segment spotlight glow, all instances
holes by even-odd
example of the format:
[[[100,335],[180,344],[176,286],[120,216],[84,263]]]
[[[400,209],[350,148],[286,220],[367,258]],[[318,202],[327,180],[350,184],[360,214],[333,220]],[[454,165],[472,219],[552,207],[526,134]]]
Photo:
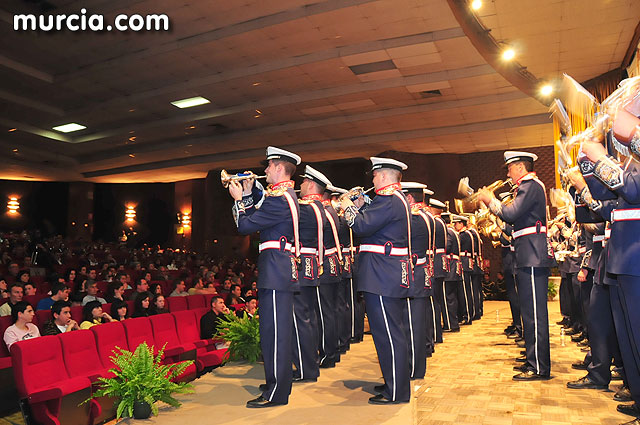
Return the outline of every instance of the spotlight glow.
[[[509,49],[504,50],[502,54],[502,59],[506,61],[508,61],[512,60],[515,56],[515,51],[511,48],[507,48]]]
[[[549,84],[547,84],[541,87],[540,93],[544,96],[549,96],[553,91],[553,87]]]
[[[482,7],[482,1],[480,0],[473,0],[471,4],[471,7],[472,9],[477,11],[478,10]]]

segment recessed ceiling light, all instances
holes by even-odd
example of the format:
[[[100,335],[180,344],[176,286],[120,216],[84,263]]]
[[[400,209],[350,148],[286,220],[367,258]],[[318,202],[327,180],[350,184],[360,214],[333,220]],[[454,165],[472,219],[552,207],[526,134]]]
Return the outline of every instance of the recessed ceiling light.
[[[132,108],[127,111],[131,113],[136,111],[136,109],[134,108]]]
[[[52,129],[60,132],[67,133],[82,130],[86,128],[87,127],[76,123],[71,123],[67,124],[54,127]]]
[[[541,87],[540,93],[544,96],[547,96],[551,94],[553,91],[553,87],[549,84],[547,84]]]
[[[262,113],[259,109],[255,109],[255,112],[258,114],[262,114]]]
[[[12,151],[15,153],[18,153],[18,149],[16,148],[15,147]]]
[[[193,125],[191,126],[189,126],[188,129],[194,129],[197,127]]]
[[[474,10],[479,10],[482,6],[482,1],[480,0],[473,0],[471,4],[471,8]]]
[[[507,48],[509,49],[504,50],[502,54],[502,56],[503,60],[508,61],[512,60],[515,56],[515,51],[511,48]]]
[[[135,158],[135,154],[132,153],[128,155],[130,158]]]
[[[17,128],[12,128],[7,131],[9,132],[13,132],[17,130]]]
[[[171,104],[177,107],[182,109],[201,105],[210,103],[211,102],[207,99],[199,96],[195,97],[179,100],[171,102]]]
[[[262,84],[259,82],[255,82],[251,85],[256,86],[258,86]]]
[[[131,142],[135,142],[137,138],[136,136],[132,136],[127,139]]]
[[[257,114],[253,116],[255,117],[253,118],[259,118],[263,115]]]

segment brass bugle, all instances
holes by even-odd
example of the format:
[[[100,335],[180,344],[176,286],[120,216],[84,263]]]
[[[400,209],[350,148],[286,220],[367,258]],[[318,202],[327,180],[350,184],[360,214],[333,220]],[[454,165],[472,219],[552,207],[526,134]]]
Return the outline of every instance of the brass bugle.
[[[223,187],[227,188],[232,181],[236,181],[238,182],[251,179],[262,179],[267,177],[265,176],[258,176],[252,172],[246,173],[240,173],[232,175],[228,174],[228,172],[224,169],[222,169],[220,177]]]

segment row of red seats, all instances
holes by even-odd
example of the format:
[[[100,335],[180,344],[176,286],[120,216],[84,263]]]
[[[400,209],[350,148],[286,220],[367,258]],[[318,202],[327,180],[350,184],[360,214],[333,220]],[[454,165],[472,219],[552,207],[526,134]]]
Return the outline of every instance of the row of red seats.
[[[108,370],[113,367],[109,358],[116,346],[133,351],[142,342],[155,346],[156,352],[166,344],[163,363],[168,364],[191,359],[196,361],[177,380],[184,381],[195,379],[197,373],[205,368],[222,364],[227,349],[216,350],[214,339],[201,339],[199,325],[201,316],[209,310],[201,308],[194,310],[185,310],[144,318],[131,319],[121,322],[113,322],[95,326],[88,330],[81,330],[54,336],[48,336],[17,342],[11,348],[15,380],[19,396],[28,401],[34,420],[44,425],[82,425],[101,422],[116,416],[112,400],[95,400],[89,405],[78,406],[78,402],[88,398],[99,377],[110,377]]]

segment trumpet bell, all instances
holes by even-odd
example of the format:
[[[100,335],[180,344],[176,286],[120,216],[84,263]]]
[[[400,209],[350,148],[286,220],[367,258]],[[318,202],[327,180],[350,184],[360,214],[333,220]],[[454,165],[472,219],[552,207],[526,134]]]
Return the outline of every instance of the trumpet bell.
[[[223,168],[220,175],[221,182],[224,188],[228,188],[229,184],[233,181],[242,181],[252,179],[262,179],[267,177],[265,176],[257,176],[252,172],[246,173],[242,173],[231,175]]]

